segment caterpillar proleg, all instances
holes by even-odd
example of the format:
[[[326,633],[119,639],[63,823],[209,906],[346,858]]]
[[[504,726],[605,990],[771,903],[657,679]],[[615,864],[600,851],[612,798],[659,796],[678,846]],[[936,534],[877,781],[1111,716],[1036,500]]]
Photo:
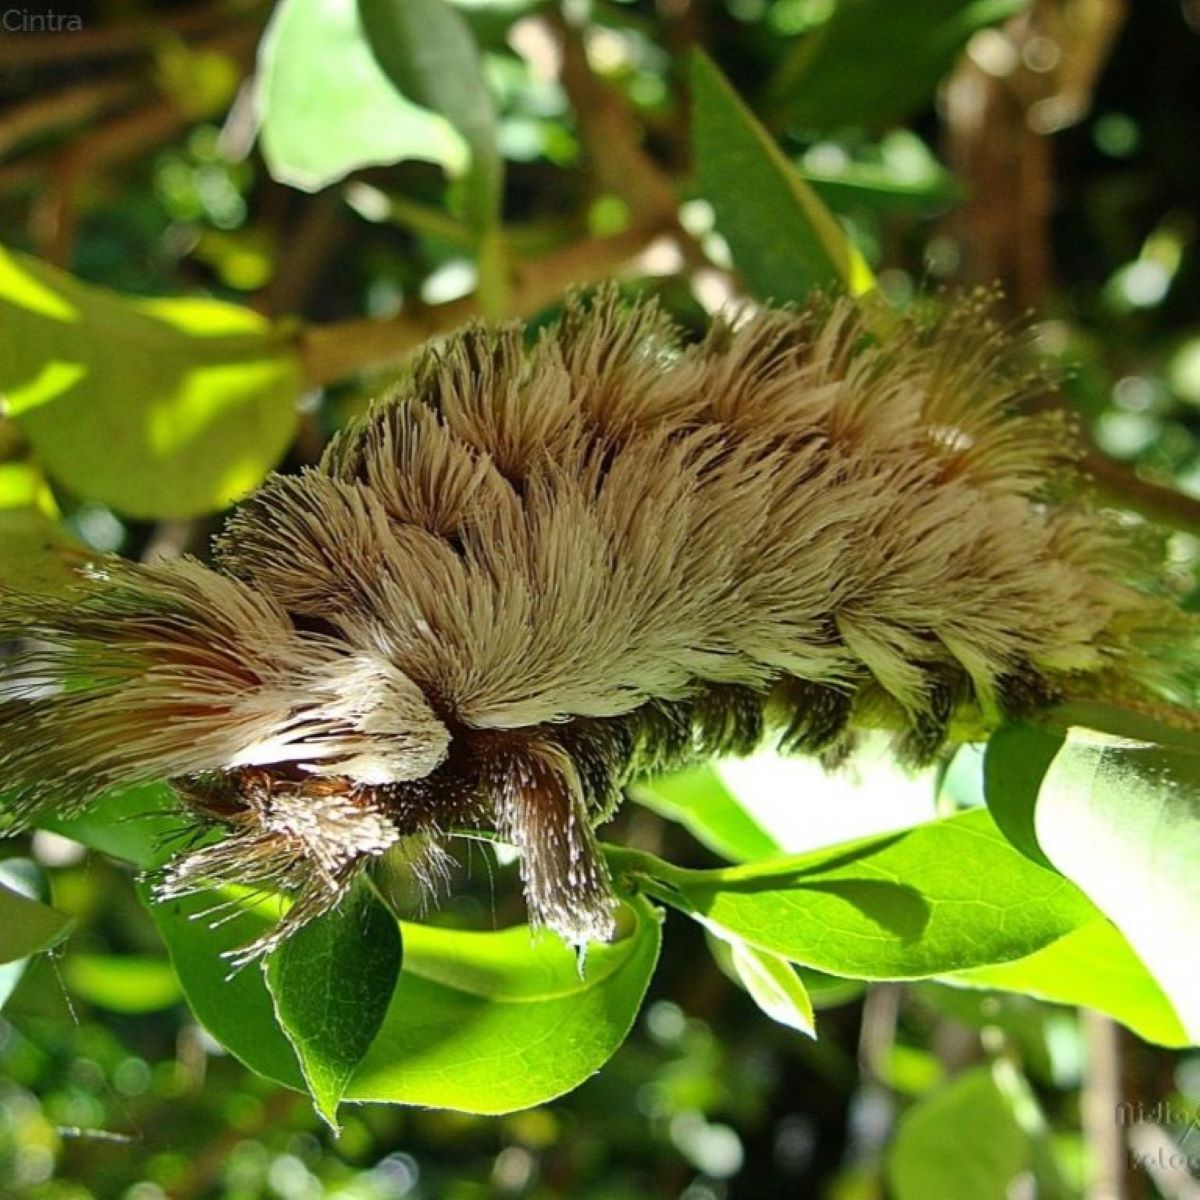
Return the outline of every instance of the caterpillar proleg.
[[[615,897],[595,833],[632,777],[775,740],[786,750],[841,758],[861,729],[889,730],[901,759],[918,765],[1013,714],[1110,685],[1140,697],[1170,689],[1158,648],[1184,620],[1156,590],[1155,568],[1125,525],[1087,505],[1070,463],[1068,431],[1058,418],[1021,411],[1036,379],[1017,367],[981,296],[958,301],[937,319],[907,318],[886,341],[871,337],[852,301],[816,301],[801,310],[764,311],[692,344],[650,303],[626,308],[611,293],[576,301],[530,346],[520,326],[474,327],[421,355],[406,382],[333,441],[318,468],[271,478],[234,511],[207,566],[190,558],[151,566],[102,557],[61,596],[5,597],[0,634],[25,646],[6,667],[0,714],[0,761],[14,821],[76,810],[113,787],[167,778],[197,818],[222,828],[223,838],[180,854],[158,884],[167,897],[224,882],[282,888],[294,903],[255,954],[338,902],[362,867],[391,851],[436,874],[443,840],[457,830],[491,829],[518,847],[530,918],[578,945],[613,935]]]

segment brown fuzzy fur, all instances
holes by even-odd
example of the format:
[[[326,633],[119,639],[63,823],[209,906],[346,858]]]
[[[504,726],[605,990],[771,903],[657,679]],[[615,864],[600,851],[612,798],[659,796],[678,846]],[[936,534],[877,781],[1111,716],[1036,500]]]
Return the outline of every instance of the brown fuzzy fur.
[[[1153,644],[1174,618],[1136,582],[1138,558],[1121,528],[1071,501],[1063,428],[1052,418],[1018,413],[1031,380],[1015,373],[980,299],[959,304],[936,322],[910,321],[883,345],[873,342],[850,302],[760,314],[691,346],[651,304],[624,311],[613,295],[577,303],[528,350],[520,327],[473,328],[420,358],[409,382],[334,441],[319,469],[269,480],[230,518],[211,568],[189,561],[148,567],[107,559],[63,601],[10,602],[0,632],[39,639],[9,673],[0,758],[20,815],[78,805],[110,786],[171,777],[198,812],[227,826],[228,840],[183,857],[165,881],[167,894],[222,880],[282,886],[298,898],[282,933],[337,902],[362,864],[411,838],[433,846],[454,829],[489,826],[519,846],[531,915],[577,943],[611,934],[613,898],[594,832],[633,772],[668,769],[697,756],[749,750],[772,730],[786,749],[843,756],[855,728],[890,728],[906,761],[929,762],[957,729],[984,731],[1006,714],[1117,678],[1130,690],[1158,687]]]

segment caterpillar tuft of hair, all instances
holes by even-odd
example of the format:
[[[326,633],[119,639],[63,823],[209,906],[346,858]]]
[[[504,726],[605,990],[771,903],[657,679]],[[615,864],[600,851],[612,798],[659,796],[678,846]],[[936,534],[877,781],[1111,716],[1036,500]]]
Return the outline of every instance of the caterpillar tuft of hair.
[[[800,311],[765,311],[692,344],[650,303],[624,308],[612,291],[570,302],[561,320],[528,347],[522,327],[473,327],[420,357],[405,384],[332,442],[319,468],[269,479],[234,512],[216,546],[213,567],[188,559],[149,566],[103,557],[62,595],[4,598],[0,636],[23,644],[5,668],[0,704],[0,760],[10,824],[79,809],[108,789],[166,778],[198,821],[224,834],[179,855],[157,884],[162,897],[229,883],[281,889],[293,902],[279,926],[245,952],[257,955],[338,902],[362,868],[393,852],[433,879],[454,832],[491,829],[518,847],[530,918],[576,944],[613,935],[616,900],[595,833],[631,777],[776,740],[783,749],[841,759],[859,730],[888,729],[904,762],[926,764],[950,745],[1057,698],[1113,690],[1142,698],[1170,691],[1168,644],[1194,635],[1165,595],[1135,532],[1087,505],[1069,462],[1070,435],[1061,419],[1021,411],[1040,380],[1018,366],[982,295],[961,299],[936,318],[908,317],[888,339],[872,338],[853,302],[817,300]]]

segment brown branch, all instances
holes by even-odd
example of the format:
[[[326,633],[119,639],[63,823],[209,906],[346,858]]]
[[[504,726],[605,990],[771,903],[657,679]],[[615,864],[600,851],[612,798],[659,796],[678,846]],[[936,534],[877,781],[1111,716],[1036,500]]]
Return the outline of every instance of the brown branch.
[[[236,22],[265,12],[267,8],[266,0],[233,0],[233,2],[201,5],[189,10],[104,27],[36,34],[11,33],[0,39],[0,71],[13,68],[22,70],[65,62],[110,58],[150,52],[165,34],[188,38],[212,33]]]
[[[76,225],[75,196],[82,178],[118,162],[136,156],[151,147],[178,135],[194,124],[197,118],[161,96],[154,102],[109,121],[93,131],[75,138],[66,150],[52,162],[49,175],[50,185],[39,194],[30,215],[31,236],[41,258],[61,267],[68,266]],[[225,31],[202,43],[206,48],[230,55],[243,65],[248,62],[257,40],[257,30],[248,26]]]
[[[305,198],[300,216],[286,235],[287,252],[281,256],[276,273],[259,298],[258,306],[270,314],[303,314],[329,263],[350,232],[340,193],[328,190]]]
[[[1139,514],[1151,522],[1195,534],[1200,528],[1200,500],[1174,489],[1145,480],[1128,467],[1094,450],[1086,454],[1081,464],[1083,470],[1091,479],[1101,497],[1114,505]]]
[[[95,119],[111,109],[120,107],[136,98],[143,85],[128,79],[114,79],[80,85],[35,97],[0,114],[0,156],[7,154],[20,144],[60,128]]]
[[[407,310],[387,320],[360,319],[306,327],[298,333],[297,346],[307,381],[312,386],[325,385],[362,370],[381,369],[399,364],[413,349],[431,337],[450,331],[481,315],[478,298],[474,295],[435,307]],[[587,239],[514,268],[509,313],[518,317],[531,316],[559,300],[570,288],[597,283],[615,274],[668,227],[662,223],[638,226],[611,237]]]
[[[0,197],[35,190],[42,185],[48,170],[45,156],[37,158],[26,158],[20,161],[0,166]]]
[[[635,222],[677,217],[678,200],[672,179],[642,147],[643,130],[618,93],[596,76],[589,65],[579,33],[554,16],[545,19],[557,40],[562,58],[561,82],[574,111],[578,133],[588,171],[600,190],[620,196],[630,207]]]

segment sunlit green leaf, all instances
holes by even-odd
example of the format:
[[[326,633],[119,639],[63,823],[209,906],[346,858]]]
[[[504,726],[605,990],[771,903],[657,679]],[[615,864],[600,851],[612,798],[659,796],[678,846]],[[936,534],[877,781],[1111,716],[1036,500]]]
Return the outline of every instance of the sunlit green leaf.
[[[0,398],[36,450],[48,473],[77,493],[137,518],[183,517],[221,509],[254,488],[282,455],[293,435],[301,383],[297,359],[270,324],[250,310],[207,299],[132,300],[83,283],[33,259],[0,248]]]
[[[911,826],[936,816],[936,772],[910,772],[898,765],[889,739],[864,737],[852,760],[837,772],[829,772],[813,757],[783,754],[765,747],[748,756],[724,758],[713,763],[638,782],[630,790],[631,797],[661,815],[683,824],[702,844],[731,861],[744,862],[800,852],[862,836]]]
[[[261,122],[262,151],[274,178],[312,192],[360,167],[417,159],[437,163],[456,174],[465,168],[469,155],[467,144],[449,121],[401,94],[379,65],[367,41],[356,0],[285,0],[277,6],[259,49],[256,99]]]
[[[487,934],[404,924],[405,965],[385,1024],[347,1092],[347,1098],[430,1105],[478,1113],[503,1113],[539,1104],[572,1089],[600,1068],[623,1042],[636,1017],[659,955],[660,927],[657,914],[645,900],[634,897],[622,911],[621,932],[614,943],[590,945],[582,971],[572,950],[546,931],[533,938],[524,926]]]
[[[1096,916],[1096,910],[1077,888],[1059,875],[1033,864],[1006,841],[983,809],[805,854],[742,866],[700,871],[682,869],[633,851],[609,850],[615,867],[640,880],[654,896],[685,911],[712,929],[729,932],[753,945],[830,974],[871,979],[915,978],[1027,956]]]
[[[138,889],[168,950],[190,1008],[207,1030],[245,1065],[264,1076],[302,1091],[307,1090],[294,1050],[276,1020],[273,1003],[260,968],[252,964],[232,972],[226,954],[239,950],[262,933],[279,913],[253,909],[244,897],[230,892],[214,892],[162,902],[154,901],[148,883]]]
[[[722,938],[710,933],[710,946],[723,970],[742,986],[762,1011],[773,1020],[811,1036],[816,1037],[814,1006],[803,981],[793,965],[778,955],[754,947],[735,937]]]
[[[634,799],[663,816],[681,823],[704,845],[732,861],[749,861],[778,854],[781,848],[769,834],[760,827],[729,792],[712,766],[707,765],[638,782],[630,791]]]
[[[777,844],[778,849],[753,856],[758,858],[800,853],[860,837],[902,829],[933,819],[938,813],[936,802],[936,770],[908,771],[897,762],[893,744],[887,736],[863,735],[850,761],[836,771],[829,771],[813,756],[781,753],[765,747],[750,755],[720,759],[714,765],[715,772],[734,803]]]
[[[269,956],[265,964],[265,976],[277,1019],[296,1052],[319,1114],[336,1131],[337,1109],[352,1076],[382,1024],[394,991],[401,964],[401,939],[396,919],[366,887],[355,889],[336,909],[302,927]]]
[[[167,959],[136,955],[107,955],[74,953],[66,958],[63,967],[64,978],[73,993],[89,1003],[114,1012],[132,1014],[155,1012],[178,1003],[183,997],[183,991],[175,971]]]
[[[718,229],[729,241],[737,268],[756,297],[777,302],[803,300],[815,287],[833,285],[857,295],[868,292],[875,286],[870,269],[839,224],[701,50],[692,52],[691,81],[693,110],[692,135],[701,192],[714,207]]]
[[[1166,992],[1192,1042],[1200,1040],[1200,978],[1192,951],[1195,930],[1200,923],[1200,770],[1200,737],[1138,713],[1095,703],[1060,709],[1048,717],[1045,731],[1018,731],[1009,736],[1038,742],[1038,753],[1029,770],[992,782],[988,802],[1009,812],[1008,822],[1028,834],[1031,824],[1037,846],[1056,867],[1078,884],[1117,926]]]
[[[573,1088],[601,1067],[624,1040],[636,1016],[659,954],[660,928],[657,914],[644,900],[633,898],[622,912],[621,933],[613,943],[590,945],[582,972],[573,951],[551,933],[532,934],[525,926],[489,933],[462,932],[403,922],[404,965],[381,1030],[344,1093],[344,1099],[426,1105],[483,1113],[500,1113],[538,1104]],[[227,924],[213,926],[212,919],[191,919],[215,904],[212,896],[151,906],[193,1011],[211,1033],[254,1071],[301,1089],[304,1085],[291,1048],[274,1017],[270,996],[261,972],[251,966],[227,980],[228,966],[220,953],[240,947],[265,931],[272,914],[250,909]]]
[[[1108,1014],[1148,1041],[1171,1047],[1185,1046],[1191,1042],[1168,998],[1118,930],[1110,921],[1103,917],[1078,928],[1028,957],[958,972],[945,978],[948,984],[1014,992],[1057,1003],[1083,1006]]]

